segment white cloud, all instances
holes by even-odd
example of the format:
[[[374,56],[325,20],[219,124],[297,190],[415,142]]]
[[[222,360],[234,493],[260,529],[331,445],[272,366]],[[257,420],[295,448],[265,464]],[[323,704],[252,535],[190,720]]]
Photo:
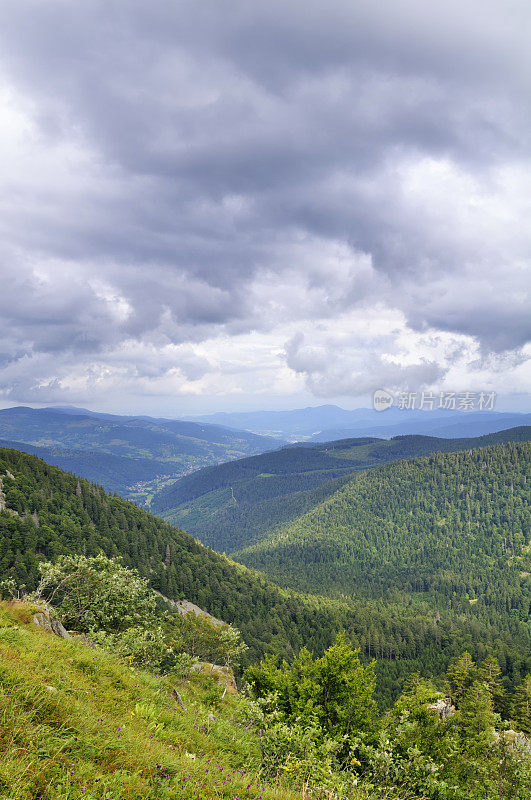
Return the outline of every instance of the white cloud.
[[[121,403],[176,397],[283,397],[311,391],[316,397],[361,396],[377,386],[481,381],[499,390],[528,391],[530,216],[530,53],[524,32],[531,16],[525,0],[510,0],[510,11],[494,2],[449,2],[442,6],[408,0],[379,4],[333,0],[328,3],[235,2],[229,14],[217,2],[168,4],[159,0],[97,0],[89,4],[5,0],[0,9],[0,228],[2,243],[0,258],[0,385],[3,398],[16,401]]]

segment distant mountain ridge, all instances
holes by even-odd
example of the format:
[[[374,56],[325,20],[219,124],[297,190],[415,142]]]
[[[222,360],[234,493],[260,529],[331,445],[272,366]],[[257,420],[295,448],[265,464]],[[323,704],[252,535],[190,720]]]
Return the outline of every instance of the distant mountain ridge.
[[[418,412],[424,416],[410,419],[408,412],[399,412],[403,418],[388,424],[377,424],[379,420],[384,421],[387,412],[383,412],[378,419],[367,425],[327,429],[313,435],[309,441],[323,442],[341,438],[349,438],[353,436],[375,436],[387,438],[406,435],[415,435],[434,436],[440,438],[454,438],[477,437],[486,435],[511,428],[531,425],[531,414],[517,413],[519,414],[491,412],[460,412],[442,416],[432,416],[432,412]]]
[[[202,423],[105,414],[72,408],[56,408],[34,409],[25,406],[0,410],[0,438],[11,445],[36,454],[53,464],[75,472],[86,478],[99,481],[104,487],[141,502],[160,484],[194,469],[244,456],[263,452],[278,446],[278,441],[251,433]],[[152,485],[138,487],[139,482]]]
[[[394,406],[381,413],[369,408],[346,410],[333,404],[285,411],[224,412],[196,417],[186,417],[195,421],[222,425],[297,441],[303,440],[326,441],[343,438],[356,438],[366,436],[385,438],[399,435],[418,434],[452,438],[483,435],[512,427],[531,424],[531,414],[511,412],[483,411],[462,411],[438,409],[428,410],[403,410]]]

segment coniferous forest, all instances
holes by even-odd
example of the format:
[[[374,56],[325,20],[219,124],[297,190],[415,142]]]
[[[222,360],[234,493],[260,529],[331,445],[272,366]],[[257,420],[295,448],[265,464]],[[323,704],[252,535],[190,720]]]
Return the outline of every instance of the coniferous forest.
[[[0,611],[0,639],[6,629],[9,660],[19,656],[8,615],[53,611],[98,647],[131,670],[142,669],[167,676],[180,713],[189,714],[180,692],[193,692],[195,710],[211,708],[207,720],[221,716],[225,738],[235,724],[246,729],[246,748],[259,741],[260,759],[248,752],[243,763],[258,770],[252,780],[263,781],[262,796],[272,781],[285,792],[298,791],[370,800],[380,797],[445,800],[525,798],[529,784],[528,754],[531,654],[529,619],[529,442],[506,442],[496,445],[399,461],[357,473],[309,510],[237,553],[246,566],[206,547],[190,535],[98,486],[15,449],[0,449],[0,568],[5,592],[25,599]],[[34,781],[46,774],[51,788],[64,769],[51,752],[44,729],[32,730],[29,750],[36,740],[50,758],[24,778],[16,778],[20,757],[8,749],[3,790],[25,787],[26,797],[37,797]],[[187,677],[196,658],[228,659],[245,691],[236,705],[216,688],[211,666],[194,690]],[[91,781],[127,797],[100,761],[93,741],[94,765],[85,761],[85,774],[100,770]],[[147,714],[151,732],[169,731],[173,722],[137,702],[130,719]],[[182,598],[197,604],[216,618],[179,617],[168,608]],[[91,666],[98,704],[106,698],[98,669],[114,670],[109,661],[97,669]],[[139,764],[120,773],[136,787],[145,774]],[[191,778],[167,766],[167,788]],[[209,798],[217,789],[194,778],[193,782]],[[73,783],[85,793],[86,776]],[[156,791],[149,777],[144,793]],[[10,672],[3,671],[5,687],[10,686]]]
[[[530,518],[530,443],[507,443],[450,454],[437,454],[413,461],[405,460],[355,477],[317,507],[256,545],[238,552],[236,557],[289,582],[328,592],[379,597],[402,593],[433,598],[440,605],[465,611],[471,606],[525,621],[529,618]]]
[[[117,496],[16,450],[1,450],[1,468],[6,509],[0,515],[2,575],[31,590],[38,584],[38,563],[71,553],[94,555],[101,552],[139,570],[166,598],[191,600],[215,616],[239,627],[249,648],[246,664],[266,655],[293,657],[302,647],[321,654],[340,630],[346,630],[359,645],[365,658],[377,658],[379,702],[384,706],[394,700],[410,673],[417,670],[427,676],[442,675],[451,659],[467,648],[477,659],[496,654],[508,689],[517,685],[531,667],[528,619],[529,589],[525,566],[529,553],[529,523],[527,497],[528,444],[506,444],[493,447],[394,464],[359,476],[291,528],[240,554],[248,565],[265,571],[285,587],[281,589],[262,575],[208,549],[187,534]]]
[[[260,541],[277,528],[284,527],[327,499],[355,473],[376,468],[393,461],[416,458],[439,452],[444,453],[455,452],[507,442],[528,441],[531,437],[531,428],[526,425],[475,438],[447,439],[417,435],[398,436],[389,440],[374,438],[341,439],[333,442],[300,444],[202,469],[181,478],[155,494],[149,508],[174,524],[182,527],[219,552],[233,553]]]

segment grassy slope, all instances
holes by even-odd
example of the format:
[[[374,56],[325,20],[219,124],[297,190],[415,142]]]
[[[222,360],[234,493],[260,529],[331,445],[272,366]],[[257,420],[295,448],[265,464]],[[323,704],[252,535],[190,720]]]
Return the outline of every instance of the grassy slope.
[[[257,739],[234,721],[235,699],[228,694],[215,711],[216,721],[208,723],[208,689],[201,676],[178,686],[188,710],[183,714],[171,696],[172,685],[168,678],[159,678],[124,665],[107,653],[63,640],[34,628],[28,604],[0,604],[0,751],[0,796],[6,800],[69,800],[80,798],[87,800],[153,800],[163,798],[266,800],[288,800],[295,795],[273,786],[262,786],[258,776],[259,750]]]
[[[355,473],[401,459],[421,457],[433,452],[454,452],[509,441],[528,441],[531,437],[531,427],[522,427],[473,439],[440,439],[423,436],[404,436],[391,440],[365,439],[348,439],[319,445],[290,447],[198,471],[181,479],[154,496],[151,509],[173,524],[181,526],[205,543],[220,551],[234,553],[269,536],[271,532],[306,513],[329,497]]]

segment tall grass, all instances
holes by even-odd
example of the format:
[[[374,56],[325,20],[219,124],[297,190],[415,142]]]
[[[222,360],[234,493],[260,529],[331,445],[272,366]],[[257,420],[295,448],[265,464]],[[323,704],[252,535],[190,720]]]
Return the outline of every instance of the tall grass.
[[[299,795],[276,785],[263,784],[259,775],[259,742],[235,718],[236,699],[229,695],[215,704],[215,720],[211,719],[213,688],[201,675],[185,681],[178,687],[188,710],[183,713],[172,695],[175,682],[129,667],[107,653],[42,632],[31,623],[32,607],[23,603],[1,603],[0,608],[0,798],[7,800],[156,800],[163,798],[190,800],[289,800]]]

